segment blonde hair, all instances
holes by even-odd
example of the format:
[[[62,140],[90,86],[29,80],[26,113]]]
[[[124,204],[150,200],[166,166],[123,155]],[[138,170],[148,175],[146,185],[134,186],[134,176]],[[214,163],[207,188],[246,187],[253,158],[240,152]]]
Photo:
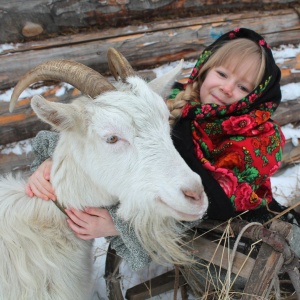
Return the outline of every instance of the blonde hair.
[[[261,81],[264,74],[266,63],[266,55],[264,49],[258,44],[251,40],[243,38],[240,38],[229,41],[218,47],[210,57],[200,70],[198,75],[198,79],[192,83],[187,85],[185,90],[180,92],[174,99],[167,100],[168,107],[171,113],[170,120],[170,124],[173,125],[176,120],[181,116],[182,109],[188,102],[199,98],[199,93],[201,85],[210,69],[214,67],[223,66],[227,67],[228,66],[233,67],[233,71],[245,64],[245,61],[251,60],[251,66],[256,66],[256,74],[255,88]]]

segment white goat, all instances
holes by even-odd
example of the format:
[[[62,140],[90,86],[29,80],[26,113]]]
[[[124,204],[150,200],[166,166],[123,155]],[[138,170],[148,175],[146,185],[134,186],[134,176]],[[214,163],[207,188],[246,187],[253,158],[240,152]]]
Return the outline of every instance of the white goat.
[[[190,170],[173,146],[168,122],[169,112],[161,96],[151,89],[156,86],[162,92],[174,79],[182,67],[160,79],[161,84],[156,80],[149,84],[134,74],[122,56],[113,49],[110,49],[111,57],[109,61],[113,74],[125,73],[125,77],[120,75],[126,83],[119,83],[118,90],[94,72],[83,80],[85,92],[95,98],[81,97],[70,104],[52,103],[39,96],[34,96],[31,103],[33,109],[39,117],[60,132],[60,138],[53,157],[51,180],[61,205],[67,208],[83,209],[88,206],[108,206],[120,202],[119,217],[130,221],[144,247],[155,258],[162,258],[175,263],[187,262],[187,256],[181,251],[176,230],[176,220],[194,220],[202,217],[207,207],[207,199],[202,186],[200,177]],[[68,227],[65,216],[52,202],[28,197],[25,193],[25,180],[8,175],[0,180],[0,300],[27,300],[62,300],[89,299],[91,291],[92,255],[92,241],[79,240]],[[62,79],[75,85],[80,81],[74,74],[81,76],[87,68],[74,62],[58,61],[43,64],[27,74],[18,84],[12,97],[11,109],[24,88],[38,79]],[[85,86],[88,80],[93,81],[94,92]],[[123,59],[119,64],[111,60],[117,57]],[[74,66],[82,68],[77,73],[72,69]],[[56,67],[60,64],[65,66],[57,72]],[[51,69],[51,76],[45,74]],[[102,85],[101,92],[96,89]]]

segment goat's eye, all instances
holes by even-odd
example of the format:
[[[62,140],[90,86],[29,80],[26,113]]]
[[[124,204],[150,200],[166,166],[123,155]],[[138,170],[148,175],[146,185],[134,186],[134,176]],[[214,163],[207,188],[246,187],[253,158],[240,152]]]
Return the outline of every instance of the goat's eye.
[[[107,137],[106,142],[111,144],[115,143],[119,140],[118,136],[114,135]]]

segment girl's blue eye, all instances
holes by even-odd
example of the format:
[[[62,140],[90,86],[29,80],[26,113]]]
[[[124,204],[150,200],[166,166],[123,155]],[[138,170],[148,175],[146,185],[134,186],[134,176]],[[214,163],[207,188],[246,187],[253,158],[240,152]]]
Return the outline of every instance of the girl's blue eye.
[[[242,86],[240,86],[240,89],[244,92],[249,93],[250,92],[246,87]]]
[[[218,71],[217,72],[218,74],[223,77],[226,77],[226,74],[224,72]]]

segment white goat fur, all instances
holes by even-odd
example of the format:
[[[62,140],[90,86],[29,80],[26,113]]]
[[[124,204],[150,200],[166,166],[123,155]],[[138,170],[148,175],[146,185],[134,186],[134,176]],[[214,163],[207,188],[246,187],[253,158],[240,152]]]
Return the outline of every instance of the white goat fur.
[[[161,258],[178,264],[186,259],[186,255],[181,251],[176,230],[176,220],[194,220],[202,217],[207,207],[207,199],[202,186],[200,177],[189,169],[172,144],[168,122],[169,112],[162,98],[150,88],[146,82],[136,76],[127,78],[127,83],[118,83],[118,90],[105,93],[93,100],[83,96],[70,104],[54,103],[47,101],[40,96],[33,96],[32,106],[37,115],[60,132],[60,138],[53,157],[51,180],[60,203],[67,208],[73,207],[77,209],[94,206],[107,206],[120,202],[119,217],[130,221],[143,245],[154,258]],[[0,300],[28,299],[33,300],[64,300],[89,299],[91,290],[92,256],[92,241],[84,241],[77,238],[67,225],[66,217],[52,202],[28,197],[25,193],[25,180],[8,175],[0,180]],[[197,195],[196,200],[188,197],[188,192]],[[157,86],[157,80],[152,86]],[[117,142],[109,143],[112,139]]]

